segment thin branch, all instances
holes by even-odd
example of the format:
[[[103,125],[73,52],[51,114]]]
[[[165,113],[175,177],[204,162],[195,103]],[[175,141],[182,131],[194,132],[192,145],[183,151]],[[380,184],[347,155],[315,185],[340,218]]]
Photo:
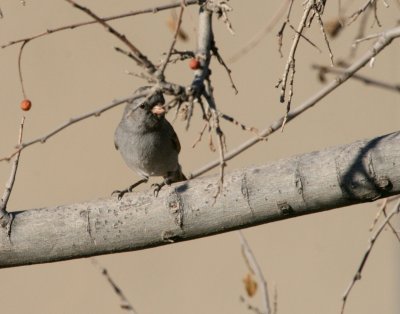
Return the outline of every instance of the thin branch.
[[[380,216],[383,214],[385,218],[387,215],[386,211],[388,203],[393,201],[399,199],[399,196],[394,196],[392,197],[391,197],[384,199],[382,204],[379,209],[376,215],[370,228],[370,231],[373,231],[378,221]],[[391,230],[394,235],[400,244],[400,236],[398,231],[396,231],[395,227],[389,222],[388,221],[388,226]]]
[[[94,19],[100,24],[106,28],[110,33],[116,37],[128,47],[135,56],[142,62],[138,65],[145,67],[148,72],[152,74],[152,73],[156,72],[156,68],[152,62],[144,55],[141,52],[137,47],[133,45],[133,43],[126,38],[126,36],[120,33],[108,23],[102,19],[89,9],[83,6],[78,4],[72,0],[64,0],[66,1],[76,8],[82,11]]]
[[[8,161],[14,156],[20,153],[21,151],[30,146],[37,143],[45,143],[48,139],[52,137],[61,131],[78,122],[94,116],[94,117],[98,117],[104,112],[124,103],[128,102],[147,95],[147,93],[141,93],[141,94],[133,96],[118,100],[115,100],[101,108],[91,112],[72,118],[71,118],[60,126],[51,131],[45,135],[37,138],[28,142],[25,142],[17,146],[17,149],[13,153],[6,157],[0,158],[0,162],[3,161]]]
[[[214,201],[218,197],[221,192],[223,188],[224,180],[224,173],[226,165],[225,156],[224,158],[226,147],[225,136],[220,126],[219,120],[219,116],[213,95],[213,89],[210,80],[206,80],[207,86],[207,91],[204,91],[203,94],[204,97],[207,101],[211,114],[212,128],[214,129],[218,139],[218,145],[219,159],[220,171],[219,182],[217,190],[214,196]]]
[[[93,258],[91,260],[93,265],[97,267],[101,272],[101,273],[106,279],[109,284],[113,289],[116,295],[120,298],[121,302],[121,303],[120,307],[123,309],[128,311],[134,314],[138,314],[137,313],[130,301],[127,298],[123,292],[123,291],[116,283],[112,278],[108,271],[105,267],[101,266],[97,259]]]
[[[176,25],[176,27],[172,42],[170,46],[170,48],[165,59],[160,68],[160,77],[164,77],[164,73],[170,59],[175,46],[180,29],[182,23],[182,19],[185,7],[183,3],[182,2],[180,11]]]
[[[252,270],[253,270],[258,279],[261,284],[262,302],[263,302],[264,314],[268,314],[271,313],[267,282],[266,281],[262,271],[248,243],[241,230],[239,230],[238,233],[241,243],[243,253],[250,265]]]
[[[232,123],[237,126],[238,126],[244,131],[248,131],[253,133],[254,134],[259,135],[258,129],[254,127],[249,127],[240,122],[234,118],[228,115],[218,111],[218,115],[225,120]]]
[[[350,20],[348,23],[348,25],[352,24],[359,16],[372,7],[376,4],[376,0],[367,0],[361,7],[352,14],[350,15],[348,19]]]
[[[23,79],[21,62],[22,60],[22,56],[23,50],[25,46],[29,41],[30,40],[25,40],[20,47],[18,57],[18,69],[19,79],[23,96],[25,99],[27,98],[24,86]]]
[[[332,81],[318,92],[289,113],[287,116],[287,123],[312,107],[346,81],[367,64],[374,57],[378,54],[396,38],[400,37],[400,26],[384,32],[374,45],[360,58],[345,70]],[[285,116],[277,120],[260,132],[260,136],[252,138],[225,154],[225,161],[228,161],[240,154],[278,130],[282,126]],[[189,178],[195,178],[211,170],[219,165],[219,160],[214,160],[189,175]]]
[[[192,144],[192,148],[196,148],[195,147],[201,140],[204,133],[208,126],[208,128],[210,128],[208,120],[204,125],[202,129],[199,133],[199,135],[195,142]]]
[[[383,34],[379,33],[376,33],[378,34],[371,34],[367,36],[361,38],[357,38],[354,42],[353,44],[353,48],[354,48],[359,44],[362,42],[378,38],[379,37]]]
[[[13,219],[13,215],[6,210],[9,199],[14,186],[17,171],[19,162],[20,154],[20,150],[16,155],[13,164],[8,182],[6,183],[5,190],[1,199],[0,206],[0,225],[7,228],[8,236],[11,231],[11,224]],[[22,141],[24,124],[25,120],[25,117],[22,117],[20,125],[18,140],[18,145],[20,145]]]
[[[227,73],[231,83],[231,86],[234,90],[236,95],[237,93],[238,95],[238,90],[232,78],[231,73],[232,72],[225,62],[224,61],[219,52],[218,48],[214,44],[212,47],[212,51],[213,53],[216,57],[218,61],[225,69]]]
[[[264,28],[260,31],[254,36],[241,48],[236,52],[228,59],[228,63],[233,63],[237,61],[248,53],[255,48],[268,33],[270,33],[284,14],[292,0],[286,0],[282,1],[281,5],[277,11],[267,23]]]
[[[322,53],[322,51],[319,47],[303,34],[299,33],[298,35],[300,36],[320,53]],[[296,34],[297,32],[297,31],[290,23],[289,26]]]
[[[313,0],[308,0],[306,7],[305,7],[303,15],[297,29],[292,45],[285,67],[283,75],[276,86],[277,87],[281,86],[280,101],[281,103],[285,102],[286,89],[290,71],[294,71],[295,56],[300,39],[303,31],[306,26],[306,22],[312,9],[314,5]]]
[[[369,16],[372,11],[371,10],[367,10],[364,14],[362,14],[361,20],[358,27],[357,33],[355,37],[355,40],[362,38],[363,38],[365,33]],[[350,51],[350,58],[352,58],[356,55],[357,49],[357,45],[352,45]]]
[[[400,212],[400,201],[398,201],[391,212],[382,223],[375,233],[371,237],[369,240],[369,244],[362,258],[359,266],[356,272],[343,297],[342,298],[342,303],[341,314],[344,313],[348,298],[353,288],[357,281],[361,279],[362,272],[377,239],[381,233],[385,228],[389,222],[392,217]]]
[[[320,26],[321,31],[324,37],[324,40],[328,49],[330,58],[331,66],[335,65],[334,64],[334,59],[333,54],[328,38],[325,30],[323,21],[321,15],[321,13],[317,10],[315,10],[317,16],[318,22]]]
[[[79,28],[85,26],[98,23],[97,21],[87,21],[85,22],[71,24],[51,29],[49,29],[44,32],[37,34],[33,36],[15,40],[1,46],[1,48],[5,48],[13,45],[27,41],[33,40],[44,36],[56,33],[62,31],[67,30],[71,30]],[[158,12],[175,8],[181,6],[182,1],[178,1],[173,3],[145,9],[130,12],[101,18],[102,21],[108,21],[120,19],[133,16],[144,14],[154,14]],[[185,3],[186,6],[198,4],[202,1],[196,0],[186,0]]]
[[[356,74],[351,75],[351,79],[357,80],[369,85],[385,89],[396,92],[400,92],[400,84],[394,84],[385,82],[364,76],[365,75]],[[324,73],[340,74],[338,75],[345,73],[346,69],[328,67],[315,64],[314,65],[313,63],[312,68],[318,70],[319,72],[319,76],[322,77],[326,74]]]

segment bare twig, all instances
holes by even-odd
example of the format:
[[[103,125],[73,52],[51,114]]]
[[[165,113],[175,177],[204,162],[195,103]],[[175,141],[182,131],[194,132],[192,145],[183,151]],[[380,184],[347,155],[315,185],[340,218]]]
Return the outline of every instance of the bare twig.
[[[116,283],[112,278],[108,271],[105,267],[101,266],[97,259],[93,258],[91,260],[93,265],[97,267],[101,272],[101,274],[105,277],[107,281],[113,289],[115,293],[120,299],[121,303],[120,306],[121,308],[130,312],[134,314],[137,314],[137,312],[134,308],[130,301],[128,300],[123,292],[123,291]]]
[[[393,84],[374,79],[375,78],[370,78],[363,75],[357,74],[352,74],[351,79],[357,80],[369,85],[378,87],[397,92],[400,92],[400,84]],[[346,71],[345,69],[328,67],[314,64],[313,63],[312,68],[318,70],[319,72],[319,76],[323,77],[326,73],[338,74],[342,74]]]
[[[254,127],[249,127],[243,124],[234,118],[228,115],[221,112],[218,112],[219,116],[223,118],[225,120],[234,124],[235,125],[239,126],[243,131],[249,131],[257,135],[259,135],[258,129]]]
[[[167,66],[175,46],[180,29],[181,26],[184,9],[185,8],[183,4],[182,3],[176,26],[176,27],[172,42],[170,46],[170,48],[166,57],[164,61],[160,67],[160,77],[162,77],[164,76],[164,72]]]
[[[356,272],[343,297],[342,298],[342,303],[341,314],[344,313],[348,298],[356,282],[361,279],[362,272],[370,254],[372,250],[377,239],[386,226],[389,222],[392,217],[400,212],[400,202],[399,200],[390,213],[382,223],[377,230],[371,237],[369,240],[369,244],[362,258],[359,266]]]
[[[278,39],[278,50],[282,59],[283,56],[282,49],[283,41],[283,37],[285,28],[287,24],[290,24],[290,17],[294,1],[295,0],[290,0],[290,1],[286,16],[286,20],[283,23],[277,35]]]
[[[232,78],[231,73],[232,72],[226,64],[219,53],[219,52],[218,48],[214,45],[212,47],[212,51],[213,53],[216,57],[218,61],[225,69],[229,77],[231,84],[231,86],[234,90],[236,95],[238,92],[238,90]]]
[[[338,87],[350,78],[358,71],[366,65],[370,60],[378,54],[396,38],[400,37],[400,26],[390,29],[384,33],[371,48],[360,58],[350,66],[342,73],[318,92],[289,113],[287,116],[287,123],[312,107]],[[230,160],[278,130],[279,130],[285,117],[282,117],[260,132],[260,136],[252,138],[240,145],[236,148],[226,153],[224,157],[226,162]],[[189,175],[189,178],[197,177],[214,168],[219,165],[219,160],[214,160]]]
[[[371,34],[367,36],[360,38],[358,38],[354,41],[353,46],[355,49],[355,45],[356,46],[362,42],[370,40],[375,39],[382,35],[381,33],[376,33],[378,34]]]
[[[313,47],[318,50],[319,53],[322,53],[322,50],[306,36],[304,34],[298,33],[298,35],[311,45]],[[297,31],[290,23],[289,26],[296,34],[297,32]]]
[[[19,50],[18,59],[18,67],[19,79],[23,96],[26,100],[26,94],[23,81],[22,69],[21,65],[22,57],[23,50],[25,46],[29,41],[30,40],[27,40],[23,42]]]
[[[77,28],[93,24],[98,23],[97,21],[87,21],[85,22],[71,24],[51,29],[49,29],[44,32],[28,37],[12,41],[8,43],[1,46],[1,48],[5,48],[13,45],[27,41],[33,40],[44,36],[56,33],[61,31],[68,30],[77,29]],[[153,14],[158,12],[175,8],[181,6],[182,0],[172,3],[155,7],[130,12],[101,18],[104,22],[144,14]],[[198,0],[186,0],[185,3],[186,6],[197,4],[203,2]]]
[[[120,33],[108,23],[102,19],[89,9],[83,6],[78,4],[72,0],[65,0],[78,9],[90,16],[107,29],[110,33],[116,37],[122,42],[131,50],[132,54],[136,56],[140,61],[139,65],[145,67],[148,72],[152,74],[156,72],[156,68],[152,62],[144,55],[141,52],[137,47],[133,45],[133,43],[126,38],[126,36]]]
[[[350,24],[357,20],[359,16],[368,10],[368,9],[373,8],[376,13],[376,0],[367,0],[361,7],[348,17],[349,20],[348,24]],[[377,18],[376,14],[375,12],[375,17]],[[379,20],[378,23],[379,25]]]
[[[126,102],[135,100],[136,99],[148,95],[141,92],[141,94],[133,96],[118,100],[115,100],[101,108],[91,112],[69,119],[69,120],[45,135],[35,139],[29,142],[25,142],[17,146],[17,149],[13,153],[6,157],[0,158],[0,161],[8,161],[14,156],[20,153],[21,151],[30,146],[37,143],[45,143],[48,139],[52,137],[61,131],[78,122],[94,116],[96,117],[101,115],[102,113],[111,109]]]
[[[239,230],[238,233],[241,243],[242,248],[242,252],[254,273],[257,277],[261,285],[262,300],[263,304],[264,314],[268,314],[271,313],[269,296],[267,283],[260,267],[248,243],[241,230]]]
[[[222,17],[222,19],[228,30],[232,35],[234,35],[234,31],[231,23],[228,16],[228,12],[232,11],[232,9],[226,2],[228,1],[221,1],[209,0],[205,2],[206,9],[212,12],[216,13],[217,17],[220,18]]]
[[[6,210],[9,199],[15,182],[19,162],[20,154],[20,150],[16,155],[13,164],[8,182],[6,183],[5,190],[1,199],[0,206],[0,225],[7,228],[8,235],[10,235],[11,229],[11,224],[13,219],[13,215]],[[20,145],[22,141],[24,124],[25,120],[25,117],[22,118],[20,125],[18,140],[18,145]]]
[[[218,197],[221,192],[223,188],[224,178],[224,171],[226,166],[225,157],[224,158],[226,147],[225,140],[225,136],[220,126],[219,120],[219,116],[213,95],[213,89],[209,80],[206,80],[207,84],[207,91],[203,91],[203,95],[206,99],[211,112],[212,126],[218,138],[219,163],[220,167],[220,171],[219,182],[217,190],[214,196],[214,201]]]
[[[281,103],[285,102],[285,99],[287,84],[290,72],[295,70],[294,64],[295,62],[295,56],[301,35],[303,31],[306,26],[306,22],[312,10],[314,5],[313,0],[308,0],[302,17],[297,29],[292,45],[286,64],[283,75],[276,86],[277,87],[281,86],[280,101]]]
[[[315,10],[317,16],[321,31],[324,37],[325,42],[327,46],[329,53],[331,65],[332,67],[334,64],[334,59],[330,44],[326,33],[325,31],[324,24],[321,15],[322,14],[318,11],[320,10]]]
[[[272,30],[284,14],[292,0],[286,0],[282,1],[281,5],[277,11],[267,23],[264,28],[255,35],[241,48],[236,52],[228,59],[228,63],[233,63],[237,61],[242,57],[248,53],[257,46],[266,35],[272,31]]]
[[[385,198],[379,209],[371,225],[370,230],[372,232],[376,225],[379,219],[382,214],[386,217],[387,217],[387,215],[386,211],[388,203],[392,202],[399,199],[399,196],[392,196],[394,197]],[[398,232],[390,222],[388,222],[388,225],[394,235],[399,242],[400,244],[400,236]]]
[[[203,127],[201,131],[200,130],[199,135],[195,142],[192,144],[192,148],[194,148],[201,140],[204,133],[207,128],[207,127],[211,127],[209,126],[209,122],[206,122]]]
[[[251,304],[242,296],[240,296],[240,301],[245,304],[248,310],[251,311],[256,314],[263,314],[258,307],[255,306]]]

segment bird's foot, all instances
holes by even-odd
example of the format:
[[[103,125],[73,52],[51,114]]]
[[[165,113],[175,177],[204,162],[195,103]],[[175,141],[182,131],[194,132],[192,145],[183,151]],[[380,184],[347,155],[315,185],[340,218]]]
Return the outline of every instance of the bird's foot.
[[[155,183],[150,186],[153,188],[154,188],[153,193],[155,197],[157,197],[159,193],[159,192],[162,188],[163,186],[167,184],[164,180],[162,183]]]
[[[146,183],[148,180],[148,178],[144,178],[133,184],[127,188],[123,190],[117,190],[113,191],[111,195],[117,194],[118,201],[119,200],[121,200],[125,193],[132,192],[134,188],[143,183]]]
[[[111,195],[113,196],[113,195],[117,194],[118,201],[119,200],[121,200],[124,195],[125,194],[132,191],[128,190],[130,189],[128,188],[124,190],[114,190]]]

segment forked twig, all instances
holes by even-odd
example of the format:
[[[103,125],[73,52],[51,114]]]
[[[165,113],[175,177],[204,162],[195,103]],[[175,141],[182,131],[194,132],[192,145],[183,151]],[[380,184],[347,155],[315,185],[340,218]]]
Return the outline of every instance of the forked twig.
[[[285,67],[283,75],[276,86],[277,87],[281,86],[280,101],[282,104],[285,100],[287,85],[288,80],[290,71],[294,71],[295,56],[300,39],[303,31],[306,26],[306,22],[312,10],[314,5],[313,0],[308,0],[302,17],[300,21],[294,37],[293,41]]]
[[[19,163],[19,160],[21,152],[19,151],[16,155],[13,163],[9,179],[6,184],[5,188],[0,204],[0,223],[1,227],[6,227],[8,236],[10,235],[11,231],[11,226],[13,218],[13,215],[6,210],[9,199],[14,186],[17,171]],[[23,130],[25,121],[25,117],[22,117],[20,125],[18,140],[18,144],[20,145],[22,141],[23,135]]]
[[[255,48],[268,33],[270,33],[275,26],[282,17],[287,9],[289,5],[293,0],[284,0],[278,10],[276,12],[261,31],[260,31],[252,38],[241,48],[231,56],[228,60],[229,63],[233,63],[235,62]]]
[[[363,67],[374,57],[378,54],[396,38],[400,37],[400,26],[387,30],[367,52],[339,75],[327,85],[296,108],[290,111],[290,112],[287,116],[287,123],[312,107],[338,87],[344,83]],[[258,137],[251,138],[234,149],[228,152],[224,155],[225,161],[228,161],[240,154],[278,130],[279,130],[282,125],[285,115],[271,124],[261,131]],[[193,172],[189,175],[189,179],[197,177],[218,166],[220,162],[219,160],[214,160]]]
[[[162,77],[164,76],[164,72],[168,64],[175,46],[180,29],[181,26],[184,9],[185,8],[183,4],[182,3],[181,7],[176,25],[176,27],[171,45],[170,44],[170,48],[164,61],[160,67],[160,74],[158,74]]]
[[[90,16],[107,29],[110,33],[116,37],[122,42],[130,49],[132,53],[140,62],[138,65],[142,66],[151,74],[156,73],[156,68],[152,62],[143,54],[140,51],[137,47],[133,45],[133,43],[126,38],[126,36],[120,33],[114,28],[109,24],[89,9],[83,6],[78,4],[72,0],[65,0],[78,9]]]
[[[370,228],[370,231],[373,231],[380,217],[383,213],[384,217],[387,217],[387,213],[386,211],[388,203],[396,200],[399,199],[400,196],[392,196],[394,197],[389,197],[384,199],[382,204],[379,209]],[[394,235],[400,244],[400,237],[399,233],[395,228],[390,222],[388,222],[388,226],[391,230]]]
[[[231,86],[234,90],[236,95],[237,93],[238,95],[238,90],[232,78],[231,73],[232,72],[228,66],[226,64],[220,54],[218,49],[214,44],[212,47],[212,51],[213,53],[216,57],[218,61],[225,69],[227,73],[230,80]]]
[[[243,255],[246,259],[246,261],[251,268],[254,272],[258,279],[261,285],[261,289],[263,306],[264,310],[263,314],[267,314],[271,313],[267,282],[266,281],[262,271],[248,243],[241,230],[239,230],[238,233],[241,243]]]
[[[1,46],[1,48],[5,48],[13,45],[27,41],[34,40],[38,38],[66,30],[70,30],[93,24],[98,23],[97,21],[85,21],[87,22],[76,23],[63,26],[51,29],[49,29],[44,32],[28,37],[12,41],[8,43]],[[168,4],[140,10],[133,11],[126,13],[105,17],[100,18],[104,21],[110,21],[130,17],[143,14],[153,14],[158,12],[175,8],[181,6],[182,0],[176,2]],[[199,3],[199,0],[185,0],[185,5],[187,6],[197,4]]]
[[[20,153],[21,151],[30,146],[37,143],[45,143],[48,139],[52,137],[64,129],[78,122],[94,116],[96,117],[101,115],[102,113],[122,104],[136,99],[148,95],[142,92],[141,94],[133,96],[118,100],[114,100],[111,104],[108,104],[101,108],[91,112],[69,119],[69,120],[45,135],[28,142],[25,142],[17,146],[16,150],[13,153],[6,157],[0,158],[0,162],[3,161],[8,161],[14,156]]]
[[[389,222],[392,217],[400,212],[400,202],[399,200],[392,210],[369,240],[369,244],[363,256],[355,274],[351,282],[345,292],[342,298],[342,303],[341,314],[344,313],[348,298],[353,288],[357,281],[361,279],[362,272],[376,241],[381,233],[385,228]]]
[[[360,81],[361,82],[368,85],[378,87],[396,92],[400,92],[400,84],[395,84],[389,83],[374,79],[375,78],[370,78],[366,76],[358,74],[352,74],[351,79]],[[314,64],[310,67],[319,71],[319,75],[321,78],[327,73],[338,74],[342,74],[347,70],[340,68],[335,68]]]

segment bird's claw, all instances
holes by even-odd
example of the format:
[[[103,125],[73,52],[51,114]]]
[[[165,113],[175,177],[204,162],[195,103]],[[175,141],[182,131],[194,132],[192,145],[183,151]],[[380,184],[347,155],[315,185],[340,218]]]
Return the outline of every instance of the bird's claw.
[[[147,182],[148,180],[148,178],[144,178],[142,179],[123,190],[117,190],[113,191],[111,195],[118,194],[118,200],[121,200],[124,194],[129,193],[127,192],[132,192],[134,188],[143,183]]]
[[[150,186],[153,188],[154,188],[153,193],[155,197],[158,197],[159,192],[165,184],[164,182],[160,184],[158,183],[154,183]]]
[[[119,200],[121,200],[124,195],[125,194],[130,191],[128,190],[130,189],[126,189],[124,190],[117,190],[113,191],[111,195],[113,196],[113,195],[117,194],[118,201]]]

